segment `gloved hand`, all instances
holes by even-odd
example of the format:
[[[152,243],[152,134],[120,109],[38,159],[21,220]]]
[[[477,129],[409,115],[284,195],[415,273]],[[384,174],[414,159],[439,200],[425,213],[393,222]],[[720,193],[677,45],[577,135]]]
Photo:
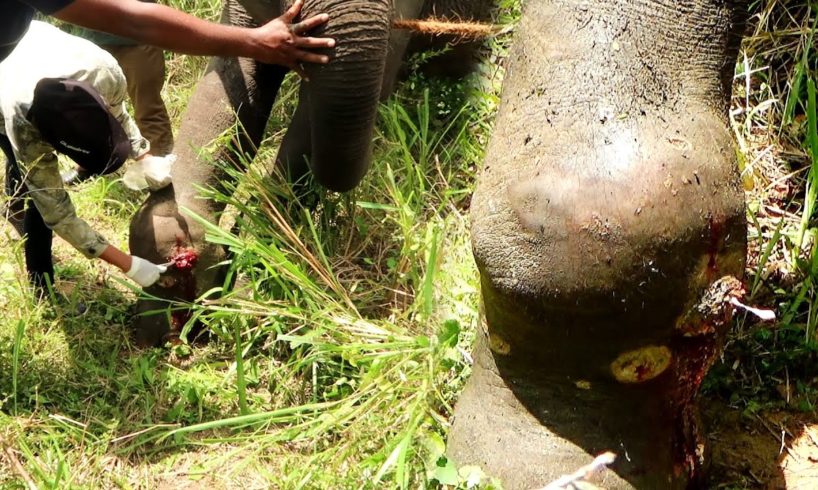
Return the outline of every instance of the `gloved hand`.
[[[163,157],[148,155],[129,166],[123,177],[123,181],[127,187],[136,190],[141,190],[147,187],[152,191],[156,191],[165,187],[171,183],[171,168],[176,159],[176,155],[169,154]]]
[[[126,272],[127,276],[143,287],[148,287],[154,284],[160,277],[160,275],[167,271],[167,267],[163,265],[158,265],[137,256],[132,256],[132,262],[130,270]]]

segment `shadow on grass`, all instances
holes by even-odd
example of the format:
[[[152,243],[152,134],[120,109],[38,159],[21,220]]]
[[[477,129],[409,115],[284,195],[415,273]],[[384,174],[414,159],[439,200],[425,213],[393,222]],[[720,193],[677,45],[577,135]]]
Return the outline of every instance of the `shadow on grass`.
[[[712,455],[710,488],[797,489],[818,488],[818,416],[813,413],[790,410],[766,410],[756,413],[748,414],[729,406],[722,400],[708,399],[702,402],[702,410]]]

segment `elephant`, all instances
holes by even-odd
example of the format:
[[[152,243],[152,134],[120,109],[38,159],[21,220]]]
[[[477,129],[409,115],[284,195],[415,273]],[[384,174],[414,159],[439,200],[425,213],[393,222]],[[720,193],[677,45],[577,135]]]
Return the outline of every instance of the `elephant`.
[[[156,345],[175,335],[188,318],[184,311],[176,311],[170,316],[152,313],[166,309],[168,300],[192,301],[203,292],[223,283],[225,268],[214,266],[225,261],[225,250],[204,240],[204,227],[181,211],[182,206],[215,223],[224,205],[199,197],[199,187],[220,189],[226,175],[216,167],[200,160],[199,150],[235,127],[230,144],[216,157],[239,165],[252,159],[262,139],[269,116],[287,69],[246,59],[213,58],[190,98],[175,144],[177,159],[172,171],[173,186],[150,195],[131,220],[129,244],[133,254],[161,264],[171,260],[176,266],[158,283],[145,291],[157,299],[137,301],[134,325],[135,340],[141,345]],[[398,75],[406,49],[423,47],[406,32],[390,29],[392,19],[410,19],[432,14],[462,18],[487,19],[492,15],[494,0],[307,0],[302,10],[302,19],[321,13],[329,13],[330,21],[309,35],[336,38],[336,48],[323,51],[332,58],[328,65],[304,65],[309,81],[301,84],[298,104],[276,158],[276,165],[300,190],[308,174],[322,187],[344,193],[357,185],[370,167],[370,150],[378,102],[389,93]],[[241,26],[256,26],[283,13],[292,0],[225,0],[220,22]],[[465,71],[462,57],[449,67],[456,74]],[[184,253],[183,261],[174,259]]]
[[[480,273],[481,312],[472,373],[454,410],[447,452],[458,465],[477,465],[512,489],[539,487],[588,463],[594,453],[612,449],[619,456],[601,484],[607,488],[697,488],[705,484],[707,455],[696,405],[701,380],[720,352],[732,315],[729,299],[741,295],[746,249],[745,207],[727,115],[732,77],[749,1],[745,0],[533,0],[524,3],[522,20],[515,32],[497,119],[471,205],[473,253]],[[275,161],[296,183],[309,172],[320,185],[342,193],[354,187],[366,172],[376,105],[397,75],[409,37],[389,30],[390,19],[468,5],[469,14],[478,2],[355,0],[307,1],[305,15],[326,11],[332,21],[315,35],[337,38],[330,65],[305,67],[312,81],[302,84],[299,104]],[[218,187],[223,174],[198,160],[195,152],[239,121],[242,125],[230,144],[250,158],[260,140],[285,69],[240,59],[216,58],[196,89],[180,129],[173,186],[150,196],[131,223],[131,252],[157,262],[192,248],[199,264],[186,258],[167,283],[147,290],[158,297],[192,300],[196,294],[221,281],[224,250],[203,240],[204,228],[178,210],[182,205],[212,220],[221,210],[219,203],[197,198],[196,186]],[[226,0],[222,22],[251,26],[278,14],[282,6],[252,0]],[[137,339],[152,345],[171,329],[164,317],[143,315],[136,320]],[[160,303],[140,301],[138,312],[162,308]]]
[[[732,314],[731,299],[741,295],[746,251],[745,203],[728,116],[731,85],[749,2],[740,0],[542,0],[526,2],[513,42],[499,110],[471,206],[471,239],[481,285],[481,319],[476,341],[473,370],[456,405],[448,441],[448,455],[459,465],[477,465],[511,489],[539,488],[590,463],[594,455],[610,449],[618,459],[599,484],[605,488],[682,489],[706,486],[707,451],[697,409],[697,394],[704,375],[720,353]]]

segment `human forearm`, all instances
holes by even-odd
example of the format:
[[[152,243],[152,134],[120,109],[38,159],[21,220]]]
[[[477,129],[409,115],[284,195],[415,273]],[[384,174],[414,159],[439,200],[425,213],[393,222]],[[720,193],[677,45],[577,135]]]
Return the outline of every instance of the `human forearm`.
[[[125,272],[130,271],[132,264],[132,259],[130,255],[109,244],[100,255],[99,258]]]
[[[52,15],[62,20],[94,29],[113,33],[168,49],[194,55],[231,55],[250,56],[252,49],[247,29],[211,23],[177,10],[162,5],[129,0],[114,1],[108,0],[77,0]]]
[[[302,2],[298,1],[285,15],[268,23],[260,28],[250,29],[211,23],[166,6],[132,0],[77,0],[53,14],[56,18],[86,27],[128,37],[145,43],[188,54],[250,57],[263,62],[295,67],[299,61],[326,63],[329,58],[301,49],[326,48],[334,46],[333,40],[302,37],[298,35],[327,21],[327,16],[322,14],[300,22],[298,32],[290,29],[290,23],[300,10]]]
[[[47,153],[29,163],[20,162],[20,168],[25,180],[28,191],[27,196],[31,198],[42,217],[44,224],[62,238],[88,258],[93,258],[99,256],[108,244],[107,240],[94,230],[83,220],[77,216],[75,208],[68,194],[65,190],[59,170],[56,155],[52,153]]]

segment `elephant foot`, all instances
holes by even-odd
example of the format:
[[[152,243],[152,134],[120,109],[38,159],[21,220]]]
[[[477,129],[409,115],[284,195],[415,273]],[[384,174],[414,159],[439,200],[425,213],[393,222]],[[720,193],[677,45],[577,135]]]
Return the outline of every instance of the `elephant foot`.
[[[156,347],[169,344],[174,345],[181,344],[182,331],[192,314],[191,309],[181,306],[171,306],[170,312],[168,302],[155,300],[139,300],[135,306],[136,316],[131,325],[134,343],[141,347]],[[187,339],[196,342],[207,342],[209,337],[201,324],[197,322],[191,326]]]
[[[204,291],[209,291],[215,286],[222,284],[225,273],[224,267],[220,266],[226,255],[221,246],[206,241],[204,227],[182,210],[183,206],[200,216],[215,221],[213,210],[202,206],[203,200],[196,201],[191,197],[178,198],[173,185],[151,194],[133,218],[130,228],[130,252],[158,264],[171,262],[168,270],[157,283],[144,290],[150,298],[140,299],[136,306],[136,315],[132,322],[135,341],[142,346],[157,346],[168,342],[178,342],[178,338],[191,316],[191,310],[185,306],[193,302]]]
[[[644,389],[631,387],[624,389],[613,384],[593,383],[579,379],[535,379],[531,373],[501,374],[504,368],[499,368],[481,345],[476,353],[475,369],[458,402],[448,443],[448,453],[457,466],[476,465],[489,475],[500,480],[505,488],[511,490],[541,488],[588,465],[599,454],[609,451],[617,455],[611,468],[589,476],[588,481],[605,489],[664,488],[698,488],[700,484],[691,482],[688,474],[675,462],[671,447],[666,442],[676,437],[670,414],[662,411],[660,399],[647,397]],[[689,410],[690,421],[686,426],[693,427],[698,414]],[[704,466],[704,454],[697,454],[696,467]]]
[[[609,447],[601,433],[600,421],[591,416],[587,406],[589,395],[597,397],[593,404],[613,403],[609,411],[614,412],[619,402],[598,391],[585,393],[581,384],[559,381],[537,388],[520,378],[506,379],[501,376],[485,347],[486,339],[482,337],[475,352],[475,367],[455,408],[453,425],[449,433],[448,454],[457,466],[476,465],[493,478],[498,478],[507,490],[540,488],[590,463],[596,454],[613,448]],[[612,471],[605,470],[592,479],[593,483],[610,489],[633,489],[632,485]],[[521,393],[530,398],[538,399],[539,412],[532,412],[522,403]],[[543,416],[551,419],[547,426],[542,421]],[[575,442],[581,434],[584,444]]]
[[[134,342],[141,347],[156,347],[164,344],[170,332],[170,322],[167,316],[168,303],[166,301],[154,300],[139,300],[135,306],[135,315],[131,325]]]
[[[486,325],[477,341],[474,370],[456,407],[448,446],[449,454],[458,466],[477,465],[490,476],[499,478],[508,489],[540,488],[589,464],[595,456],[609,450],[618,456],[611,469],[597,476],[593,483],[610,489],[653,488],[682,489],[704,487],[707,463],[705,440],[700,428],[697,395],[702,379],[720,351],[722,338],[732,316],[729,299],[743,292],[740,282],[732,276],[725,276],[710,286],[699,300],[676,322],[673,335],[664,342],[646,343],[641,347],[618,353],[602,370],[586,368],[595,363],[585,355],[594,350],[592,337],[583,345],[540,345],[540,355],[517,352]],[[548,315],[563,315],[567,312],[550,311]]]
[[[170,264],[168,272],[159,280],[157,284],[145,291],[153,296],[170,299],[166,301],[151,299],[138,300],[136,307],[136,317],[133,323],[134,337],[136,343],[144,347],[162,345],[168,343],[175,345],[181,342],[180,337],[183,329],[190,319],[192,314],[191,309],[181,305],[173,305],[172,301],[189,303],[195,300],[197,292],[197,282],[194,271],[199,258],[198,252],[192,248],[186,248],[178,245],[173,253],[167,258]],[[201,329],[194,326],[193,332],[195,338]]]

